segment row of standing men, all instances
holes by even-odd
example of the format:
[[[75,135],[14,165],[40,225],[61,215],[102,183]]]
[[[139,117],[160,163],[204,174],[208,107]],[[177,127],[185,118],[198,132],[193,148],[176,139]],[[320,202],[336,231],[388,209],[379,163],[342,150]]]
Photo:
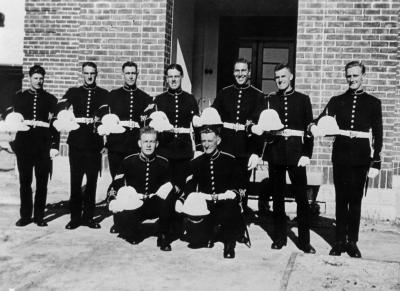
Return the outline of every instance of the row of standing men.
[[[288,65],[280,64],[275,69],[275,79],[278,90],[266,96],[258,89],[249,84],[249,62],[240,58],[233,65],[234,84],[221,90],[217,95],[212,105],[220,114],[223,124],[217,135],[221,137],[220,150],[236,157],[239,171],[239,180],[237,191],[243,199],[243,209],[247,207],[246,192],[251,171],[258,163],[260,158],[268,161],[273,198],[274,231],[272,249],[280,249],[287,244],[287,231],[284,203],[285,176],[288,171],[297,205],[300,248],[307,253],[316,252],[310,243],[309,208],[306,191],[306,167],[310,162],[313,149],[313,134],[317,135],[315,123],[324,115],[334,116],[343,133],[334,139],[332,158],[336,199],[336,243],[329,254],[338,255],[347,251],[350,256],[362,257],[357,245],[362,198],[366,177],[375,177],[380,167],[380,154],[382,147],[382,117],[380,100],[362,90],[366,67],[361,62],[349,62],[344,69],[349,88],[346,92],[331,99],[319,117],[314,120],[309,96],[294,90],[292,85],[293,75]],[[79,129],[70,132],[68,138],[71,181],[70,205],[71,219],[65,228],[72,229],[84,224],[92,228],[100,228],[99,224],[93,220],[97,180],[101,165],[101,155],[107,150],[110,170],[113,180],[125,158],[140,151],[138,144],[140,138],[139,129],[147,123],[149,114],[155,110],[164,111],[175,130],[159,134],[157,154],[168,159],[172,184],[184,190],[194,152],[190,131],[193,116],[200,115],[195,97],[181,89],[182,67],[177,64],[169,65],[165,71],[168,90],[153,98],[137,87],[138,67],[134,62],[125,62],[122,67],[124,86],[110,92],[96,85],[97,67],[94,63],[87,62],[82,65],[83,85],[76,88],[70,88],[60,101],[43,89],[45,70],[36,64],[29,71],[31,88],[13,96],[9,109],[21,113],[26,121],[31,121],[31,130],[18,133],[12,147],[16,154],[19,173],[21,205],[18,226],[28,225],[33,220],[38,226],[46,226],[44,215],[48,178],[51,171],[51,158],[58,154],[59,134],[50,124],[59,110],[72,107],[77,121],[80,125]],[[285,129],[276,132],[257,132],[253,130],[261,111],[266,108],[276,109]],[[124,133],[107,135],[106,142],[96,131],[98,118],[107,113],[117,114],[126,129]],[[33,204],[31,187],[33,167],[37,181],[35,198]],[[370,141],[360,133],[372,131],[373,151],[371,155]],[[227,257],[232,257],[232,244],[227,243]],[[82,193],[82,182],[86,174],[86,188]],[[210,174],[200,173],[210,178]]]

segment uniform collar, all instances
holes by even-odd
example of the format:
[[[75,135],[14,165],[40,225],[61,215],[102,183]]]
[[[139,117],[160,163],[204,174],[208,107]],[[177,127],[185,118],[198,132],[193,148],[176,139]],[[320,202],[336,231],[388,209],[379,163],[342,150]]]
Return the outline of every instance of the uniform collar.
[[[247,89],[251,86],[250,85],[249,83],[246,83],[242,85],[240,85],[235,82],[233,85],[236,89],[240,90],[241,89]]]
[[[36,91],[31,89],[31,88],[27,90],[29,94],[30,93],[32,95],[38,95],[42,93],[43,91],[43,89],[37,90]]]
[[[349,89],[348,91],[350,95],[354,96],[355,95],[360,95],[364,93],[364,92],[363,88],[359,88],[358,90],[353,90]]]
[[[137,88],[136,84],[131,86],[125,85],[121,88],[124,88],[122,89],[128,92],[132,92],[136,90],[137,90]]]
[[[216,149],[213,153],[209,154],[205,154],[210,160],[214,160],[218,158],[220,154],[220,150]]]
[[[169,88],[167,91],[168,94],[173,95],[178,95],[182,94],[183,91],[181,87],[178,87],[180,88],[174,90],[174,89]]]
[[[293,94],[295,90],[294,89],[293,87],[291,90],[285,91],[279,91],[278,90],[277,95],[284,96],[288,96]]]
[[[139,158],[144,162],[149,163],[154,161],[156,157],[156,155],[154,154],[149,157],[148,157],[141,152],[140,151]]]
[[[91,84],[93,85],[82,84],[84,85],[82,87],[87,90],[94,90],[96,87],[96,83]]]

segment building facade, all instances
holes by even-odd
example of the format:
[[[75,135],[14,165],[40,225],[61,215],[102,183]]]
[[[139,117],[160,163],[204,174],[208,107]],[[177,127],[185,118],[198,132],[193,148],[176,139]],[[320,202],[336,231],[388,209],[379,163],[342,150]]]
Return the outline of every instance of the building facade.
[[[23,69],[25,74],[30,66],[37,63],[42,64],[48,72],[46,88],[60,98],[69,87],[80,84],[80,67],[83,61],[95,61],[99,68],[98,84],[109,89],[122,85],[121,64],[129,59],[139,64],[138,85],[153,97],[164,90],[163,70],[171,61],[183,64],[185,72],[184,87],[195,95],[201,108],[207,107],[214,99],[217,91],[232,82],[232,61],[240,56],[248,58],[252,64],[252,83],[267,93],[274,90],[273,68],[276,63],[289,61],[295,73],[295,85],[298,90],[310,95],[316,117],[330,98],[342,92],[347,88],[343,69],[346,63],[353,60],[362,60],[367,67],[366,89],[382,100],[384,123],[384,141],[382,170],[379,176],[370,183],[373,188],[392,190],[394,177],[400,174],[400,119],[399,30],[399,0],[266,0],[241,1],[237,0],[82,0],[26,0],[24,51]],[[332,184],[330,156],[332,139],[317,139],[310,171],[323,172],[323,184]]]

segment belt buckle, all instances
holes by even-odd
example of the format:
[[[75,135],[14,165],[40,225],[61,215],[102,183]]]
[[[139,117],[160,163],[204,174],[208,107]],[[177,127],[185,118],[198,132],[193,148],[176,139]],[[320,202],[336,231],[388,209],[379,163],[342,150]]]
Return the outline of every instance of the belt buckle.
[[[89,118],[85,118],[85,123],[88,124],[89,124]]]
[[[289,133],[287,129],[284,129],[282,132],[284,137],[287,137]]]
[[[212,200],[215,204],[216,202],[218,197],[217,194],[213,193],[215,194],[211,194]]]
[[[239,129],[239,123],[235,123],[234,126],[234,130],[237,132]]]
[[[357,135],[355,132],[351,131],[349,131],[349,136],[350,138],[354,138],[358,136]]]

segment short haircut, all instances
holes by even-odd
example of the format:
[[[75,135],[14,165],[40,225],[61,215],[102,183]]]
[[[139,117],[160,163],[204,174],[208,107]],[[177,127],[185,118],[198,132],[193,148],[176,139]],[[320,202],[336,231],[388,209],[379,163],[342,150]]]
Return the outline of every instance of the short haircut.
[[[205,125],[200,128],[200,135],[204,133],[205,134],[210,133],[214,133],[218,136],[220,136],[221,129],[221,125]]]
[[[181,76],[183,76],[184,75],[182,66],[178,64],[175,63],[168,65],[165,70],[164,72],[167,77],[168,71],[168,70],[175,69],[179,71]]]
[[[123,71],[125,67],[135,67],[136,69],[136,71],[138,71],[138,67],[136,63],[132,61],[129,61],[125,62],[122,66],[122,71]]]
[[[291,69],[288,63],[280,63],[276,65],[274,69],[274,73],[275,72],[279,71],[283,69],[287,69],[290,73],[292,73]]]
[[[240,63],[248,65],[247,66],[249,71],[250,69],[250,63],[247,59],[243,58],[239,58],[237,59],[236,59],[233,65],[233,70],[235,66],[235,65]]]
[[[345,73],[347,73],[347,70],[353,67],[360,67],[361,69],[362,74],[365,74],[366,70],[366,68],[364,64],[360,61],[352,61],[348,63],[345,66]]]
[[[87,61],[89,62],[84,62],[82,65],[82,72],[83,70],[86,66],[94,68],[97,75],[98,70],[97,72],[97,65],[93,62]]]
[[[45,76],[46,73],[44,68],[41,66],[39,65],[35,65],[31,67],[30,66],[29,73],[30,78],[33,74],[37,73],[38,74],[42,74],[40,75]]]
[[[158,139],[158,134],[156,130],[152,127],[148,126],[145,126],[141,128],[139,134],[139,139],[141,138],[143,134],[152,134],[156,135],[156,139]]]

